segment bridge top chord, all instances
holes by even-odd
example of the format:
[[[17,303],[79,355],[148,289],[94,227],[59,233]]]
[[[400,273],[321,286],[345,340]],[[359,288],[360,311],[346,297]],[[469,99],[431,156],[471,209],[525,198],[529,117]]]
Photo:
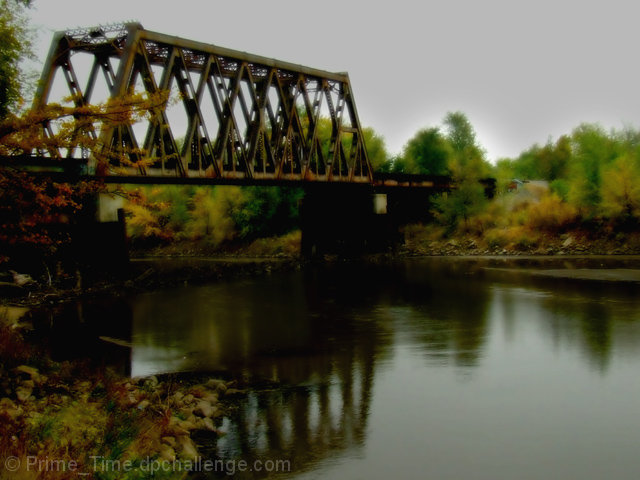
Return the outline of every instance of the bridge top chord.
[[[38,154],[55,159],[87,159],[87,173],[119,177],[145,176],[148,180],[167,177],[225,179],[255,183],[261,181],[282,181],[372,183],[373,177],[348,74],[329,72],[146,30],[138,22],[59,32],[55,35],[42,74],[34,105],[37,109],[54,102],[52,98],[58,91],[72,99],[77,108],[136,93],[168,92],[169,100],[151,111],[145,121],[123,125],[85,128],[77,134],[90,137],[100,149],[100,155],[81,147],[82,141],[72,148],[49,150]],[[47,124],[45,134],[56,135],[55,125]]]

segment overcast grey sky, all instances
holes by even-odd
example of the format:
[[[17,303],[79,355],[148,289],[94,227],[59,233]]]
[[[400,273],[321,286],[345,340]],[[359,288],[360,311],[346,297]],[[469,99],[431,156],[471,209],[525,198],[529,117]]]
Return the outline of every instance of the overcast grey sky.
[[[462,0],[434,1],[398,0],[374,3],[358,0],[326,0],[319,2],[288,0],[218,2],[214,0],[36,0],[31,16],[40,33],[38,54],[43,62],[54,31],[131,20],[138,21],[148,29],[331,71],[349,71],[361,122],[384,136],[390,153],[398,153],[419,128],[438,126],[447,112],[461,110],[468,116],[491,160],[506,156],[515,156],[536,142],[542,144],[572,130],[581,122],[601,123],[606,129],[640,125],[640,30],[638,26],[639,4],[631,1],[551,0],[523,1],[488,0],[480,1]]]

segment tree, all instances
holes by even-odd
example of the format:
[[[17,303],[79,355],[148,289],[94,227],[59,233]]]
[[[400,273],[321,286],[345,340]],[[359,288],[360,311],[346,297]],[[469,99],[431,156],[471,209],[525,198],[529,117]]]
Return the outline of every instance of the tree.
[[[450,112],[445,116],[444,123],[447,128],[447,138],[453,150],[448,167],[451,173],[454,189],[446,195],[433,199],[437,214],[444,223],[452,230],[462,221],[467,229],[469,218],[483,209],[487,202],[480,180],[489,175],[490,167],[484,158],[484,152],[477,142],[475,132],[466,116],[460,112]]]
[[[80,182],[72,184],[55,182],[44,175],[31,174],[23,170],[19,155],[34,152],[45,152],[51,156],[51,167],[60,166],[55,154],[81,147],[97,161],[97,172],[103,171],[114,156],[103,152],[98,136],[90,136],[87,132],[133,123],[167,101],[165,92],[159,94],[145,95],[133,95],[99,105],[80,107],[67,107],[54,103],[41,109],[32,109],[20,114],[8,113],[0,123],[0,155],[5,156],[5,161],[0,171],[0,250],[4,255],[0,260],[6,261],[10,258],[41,258],[40,263],[44,263],[70,240],[69,225],[78,220],[77,215],[88,197],[104,190],[104,185],[99,182]],[[125,151],[115,158],[123,164],[134,166],[127,158]],[[53,125],[53,134],[44,132],[43,124]]]
[[[640,167],[636,158],[629,154],[626,154],[619,157],[608,167],[603,171],[603,179],[601,188],[602,206],[602,210],[606,217],[616,219],[620,219],[624,221],[634,218],[640,218]]]
[[[391,164],[389,158],[384,139],[381,135],[377,134],[373,128],[369,127],[365,127],[363,130],[363,137],[372,171],[387,171],[391,168]]]
[[[618,155],[615,143],[599,125],[582,124],[573,131],[571,138],[574,153],[570,167],[568,199],[571,204],[578,208],[583,216],[592,216],[597,213],[601,200],[602,168],[612,162]]]
[[[403,159],[406,163],[407,173],[415,173],[437,175],[446,175],[450,173],[448,166],[452,152],[452,148],[449,141],[442,135],[438,126],[433,128],[423,129],[419,131],[409,140],[404,149]]]
[[[6,0],[0,0],[0,119],[4,118],[10,111],[14,111],[21,105],[23,98],[23,86],[28,84],[21,61],[26,58],[33,58],[32,43],[32,33],[28,26],[27,18],[25,14],[25,8],[30,2],[26,1]]]
[[[514,174],[516,178],[531,180],[546,180],[550,182],[566,177],[572,156],[571,140],[568,136],[562,135],[555,144],[550,141],[544,146],[535,145],[520,154],[518,158],[513,162],[514,170]]]
[[[483,157],[482,149],[478,146],[475,131],[470,122],[464,113],[459,112],[449,112],[445,117],[443,122],[447,130],[447,137],[454,152],[459,155],[463,154]]]

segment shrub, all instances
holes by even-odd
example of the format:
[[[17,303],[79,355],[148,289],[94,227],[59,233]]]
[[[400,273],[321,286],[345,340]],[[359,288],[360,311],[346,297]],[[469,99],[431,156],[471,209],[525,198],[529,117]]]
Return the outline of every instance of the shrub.
[[[527,212],[527,216],[526,225],[532,229],[538,229],[550,231],[557,231],[567,227],[576,221],[578,216],[577,210],[572,206],[566,203],[556,194],[549,194],[542,197],[539,202],[529,205]]]

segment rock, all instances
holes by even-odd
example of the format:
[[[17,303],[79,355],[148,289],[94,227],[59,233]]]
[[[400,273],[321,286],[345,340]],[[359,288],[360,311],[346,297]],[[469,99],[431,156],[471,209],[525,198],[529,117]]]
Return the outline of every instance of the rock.
[[[26,402],[31,397],[33,390],[33,388],[29,388],[28,386],[24,386],[22,385],[16,388],[16,396],[18,400],[22,402]]]
[[[156,376],[151,376],[144,381],[144,386],[148,388],[155,388],[158,386],[159,382]]]
[[[173,447],[165,444],[160,445],[159,453],[159,457],[163,460],[170,462],[171,462],[175,461],[176,457],[176,455],[175,451]]]
[[[218,390],[219,386],[221,385],[225,387],[227,387],[226,386],[222,380],[211,378],[203,385],[206,387],[212,390]]]
[[[171,436],[163,436],[161,439],[163,444],[165,444],[173,448],[177,447],[176,446],[176,441],[175,437]]]
[[[187,419],[188,419],[193,416],[193,407],[183,407],[178,410],[180,417],[180,418]]]
[[[5,409],[16,408],[16,404],[9,398],[3,397],[5,398],[0,399],[0,409],[4,410]]]
[[[178,426],[188,432],[197,428],[195,416],[191,418],[186,420],[183,420],[179,421]]]
[[[15,420],[19,418],[23,413],[22,409],[18,407],[19,408],[13,408],[5,410],[4,411],[3,413],[7,415],[11,420]]]
[[[172,425],[170,424],[166,429],[166,433],[177,437],[185,435],[189,435],[190,431],[176,424]]]
[[[89,381],[83,381],[76,384],[76,389],[79,391],[83,392],[87,392],[91,390],[92,388],[92,383]]]
[[[216,429],[211,418],[201,418],[200,423],[202,427],[202,429],[214,432],[216,432]]]
[[[145,399],[138,403],[137,408],[138,409],[143,411],[147,409],[148,408],[150,404],[149,400]]]
[[[21,407],[17,406],[11,399],[5,397],[0,400],[0,413],[2,413],[9,417],[11,420],[15,420],[22,415],[23,412]]]
[[[177,440],[179,447],[180,456],[184,459],[189,460],[195,460],[198,456],[198,452],[196,447],[190,437],[185,435],[178,438]]]
[[[34,377],[38,378],[39,374],[38,369],[26,365],[23,365],[16,367],[14,371],[17,373],[22,373],[27,375],[33,380],[35,380]]]
[[[216,405],[218,402],[218,393],[207,393],[201,397],[201,399],[211,404],[212,405]]]
[[[33,412],[33,411],[28,413],[28,416],[34,424],[37,424],[39,421],[43,416],[43,414],[38,412]]]
[[[563,241],[562,246],[562,247],[567,248],[573,244],[574,242],[574,240],[572,236],[570,235]]]
[[[9,270],[9,271],[12,275],[13,280],[15,284],[21,287],[23,287],[27,285],[35,283],[35,282],[30,275],[26,274],[19,273],[13,270]]]
[[[30,388],[32,391],[35,386],[35,382],[32,380],[25,380],[21,382],[20,385],[26,388]]]
[[[195,408],[194,407],[193,413],[198,416],[203,417],[210,417],[214,415],[216,408],[212,406],[208,401],[200,400]]]
[[[222,382],[221,382],[218,384],[217,391],[221,394],[225,394],[228,389],[228,385]]]
[[[173,404],[174,407],[179,408],[183,407],[184,405],[184,400],[183,402],[184,395],[182,392],[178,391],[171,396],[171,400]]]
[[[239,395],[247,393],[243,390],[241,390],[233,388],[230,388],[226,390],[226,395],[232,396],[235,395]]]
[[[193,403],[193,402],[195,398],[192,394],[187,394],[183,399],[184,404],[189,405],[187,404]]]

